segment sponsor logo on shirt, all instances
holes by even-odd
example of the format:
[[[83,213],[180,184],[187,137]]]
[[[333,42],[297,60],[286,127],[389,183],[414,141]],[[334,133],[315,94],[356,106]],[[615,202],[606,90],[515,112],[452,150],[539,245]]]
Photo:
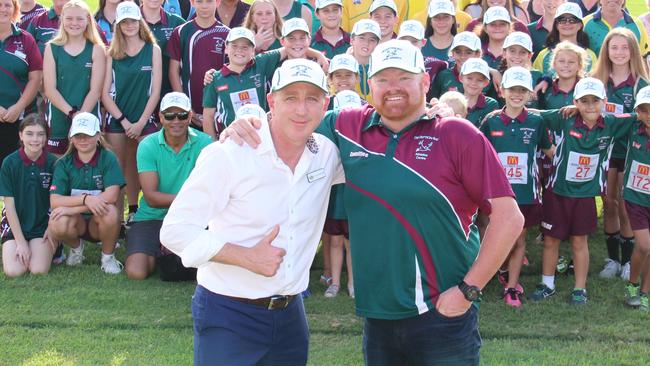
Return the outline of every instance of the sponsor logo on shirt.
[[[493,137],[502,137],[504,135],[504,131],[491,131],[490,135]]]
[[[581,165],[589,165],[591,160],[591,158],[587,156],[580,156],[578,160],[578,164]]]
[[[56,185],[51,185],[50,187],[50,191],[56,191],[57,187]]]
[[[569,132],[570,136],[572,136],[579,139],[583,137],[582,133],[579,132],[574,130],[572,130]]]
[[[141,71],[152,71],[152,66],[142,66],[141,69]]]
[[[519,158],[516,156],[508,156],[507,159],[507,164],[510,165],[518,165],[519,161]]]
[[[217,87],[217,91],[224,91],[228,89],[230,87],[227,84],[226,85],[222,85]]]
[[[350,152],[349,157],[362,157],[367,158],[368,156],[368,154],[362,151],[353,151],[355,152]]]
[[[637,172],[642,175],[649,175],[650,173],[650,166],[644,165],[639,164],[638,167]]]
[[[634,141],[632,144],[633,148],[639,149],[641,148],[641,144],[637,143],[639,142]]]

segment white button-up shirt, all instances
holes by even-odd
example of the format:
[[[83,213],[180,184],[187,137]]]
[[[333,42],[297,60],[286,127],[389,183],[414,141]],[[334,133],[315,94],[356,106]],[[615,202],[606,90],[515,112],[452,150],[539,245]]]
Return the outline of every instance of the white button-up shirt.
[[[255,149],[228,141],[222,144],[214,143],[203,149],[192,172],[174,200],[164,220],[160,236],[163,245],[181,257],[184,266],[197,268],[197,282],[212,292],[230,296],[254,299],[276,295],[293,295],[304,291],[308,287],[310,269],[320,238],[326,215],[331,185],[345,182],[338,150],[335,144],[324,136],[314,132],[293,172],[277,155],[267,123],[260,128],[261,145]],[[280,227],[279,234],[271,245],[285,249],[286,254],[275,276],[265,277],[238,266],[223,264],[210,261],[227,242],[247,247],[254,247],[277,223]]]

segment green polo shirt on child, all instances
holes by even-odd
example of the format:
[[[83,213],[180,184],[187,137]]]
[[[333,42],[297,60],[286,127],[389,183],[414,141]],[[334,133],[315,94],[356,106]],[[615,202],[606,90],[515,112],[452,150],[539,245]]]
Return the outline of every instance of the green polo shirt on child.
[[[158,180],[158,192],[176,195],[194,167],[199,154],[204,147],[212,143],[211,136],[189,127],[187,141],[180,151],[176,152],[167,144],[164,135],[164,128],[143,139],[139,144],[137,152],[137,163],[138,173],[149,172],[157,172]],[[149,206],[144,196],[140,200],[138,209],[133,221],[163,220],[169,208],[156,208]]]
[[[479,127],[483,121],[484,117],[489,113],[499,108],[498,102],[494,99],[490,97],[486,97],[484,94],[480,94],[474,107],[468,108],[466,119],[473,123],[477,127]]]
[[[117,185],[121,188],[125,185],[125,180],[118,161],[114,153],[103,148],[97,148],[95,154],[89,162],[85,163],[80,160],[77,153],[67,154],[56,162],[50,193],[67,196],[78,196],[83,194],[87,194],[95,196],[101,194],[106,188]]]
[[[618,85],[614,85],[610,77],[606,86],[607,103],[605,108],[607,114],[613,114],[630,113],[634,112],[635,94],[649,83],[641,78],[635,79],[631,73],[627,79]],[[612,153],[611,158],[624,159],[627,151],[626,141],[621,139],[616,141]]]
[[[628,148],[625,166],[625,171],[623,197],[626,200],[645,207],[650,207],[650,139],[647,134],[645,126],[641,121],[636,121],[628,139]]]

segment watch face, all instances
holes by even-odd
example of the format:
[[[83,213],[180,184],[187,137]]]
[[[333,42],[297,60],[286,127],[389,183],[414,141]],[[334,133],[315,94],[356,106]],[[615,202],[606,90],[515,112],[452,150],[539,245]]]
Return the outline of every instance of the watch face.
[[[480,296],[480,291],[475,287],[469,287],[466,292],[468,300],[471,301],[477,301]]]

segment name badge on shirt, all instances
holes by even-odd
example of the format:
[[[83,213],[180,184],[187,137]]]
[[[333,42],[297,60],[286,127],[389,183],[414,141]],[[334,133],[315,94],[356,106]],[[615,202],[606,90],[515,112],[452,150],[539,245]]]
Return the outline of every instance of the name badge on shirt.
[[[313,182],[323,178],[325,178],[326,175],[324,169],[322,168],[311,172],[307,173],[307,178],[308,182],[313,183]]]

